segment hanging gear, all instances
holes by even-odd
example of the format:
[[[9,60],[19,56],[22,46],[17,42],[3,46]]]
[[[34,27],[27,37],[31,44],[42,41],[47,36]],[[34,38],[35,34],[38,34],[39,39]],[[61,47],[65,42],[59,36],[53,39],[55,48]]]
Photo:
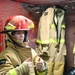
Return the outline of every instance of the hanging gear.
[[[64,70],[64,66],[65,62],[64,59],[64,55],[66,55],[65,39],[65,30],[64,17],[65,11],[61,9],[54,7],[49,7],[51,8],[46,9],[45,13],[44,11],[41,17],[40,18],[38,31],[37,40],[36,39],[37,44],[36,51],[40,56],[44,60],[46,61],[48,68],[48,75],[63,75]]]
[[[49,8],[45,10],[40,18],[38,28],[37,38],[36,42],[39,44],[49,44],[50,42],[50,34],[49,36],[50,30],[50,26],[52,23],[53,22],[54,10],[53,8]]]
[[[58,45],[58,48],[60,43],[61,37],[61,32],[62,26],[64,23],[64,10],[60,9],[59,9],[55,7],[54,10],[54,16],[53,21],[56,28],[57,37],[56,35],[57,39]]]
[[[28,30],[32,28],[34,28],[34,24],[33,21],[21,15],[17,15],[15,16],[9,17],[6,22],[5,25],[5,29],[4,27],[5,30],[1,32],[0,33],[4,33],[12,31],[23,30]]]

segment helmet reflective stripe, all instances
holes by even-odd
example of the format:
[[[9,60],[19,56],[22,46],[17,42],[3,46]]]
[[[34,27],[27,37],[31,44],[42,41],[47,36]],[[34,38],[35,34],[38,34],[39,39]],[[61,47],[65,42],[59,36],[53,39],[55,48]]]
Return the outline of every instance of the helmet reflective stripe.
[[[17,27],[11,24],[9,22],[7,26],[5,26],[6,31],[7,30],[13,30]]]
[[[28,27],[29,29],[34,28],[34,23],[30,24],[32,25],[28,25]]]
[[[9,70],[10,75],[17,75],[17,73],[15,69],[11,69],[13,70]]]

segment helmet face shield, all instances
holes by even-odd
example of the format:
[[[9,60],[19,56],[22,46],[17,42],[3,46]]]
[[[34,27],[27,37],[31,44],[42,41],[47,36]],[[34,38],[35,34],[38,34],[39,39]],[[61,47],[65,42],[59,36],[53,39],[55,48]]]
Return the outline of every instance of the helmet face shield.
[[[16,16],[13,16],[8,19],[7,20],[5,24],[5,29],[4,27],[5,30],[1,32],[0,33],[4,33],[8,32],[13,31],[26,30],[24,31],[29,30],[32,28],[34,28],[34,24],[33,21],[23,16],[19,15]]]

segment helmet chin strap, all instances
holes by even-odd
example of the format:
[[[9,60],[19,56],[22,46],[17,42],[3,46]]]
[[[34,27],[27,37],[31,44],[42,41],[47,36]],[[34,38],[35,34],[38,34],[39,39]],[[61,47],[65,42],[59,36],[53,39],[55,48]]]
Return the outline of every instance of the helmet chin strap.
[[[28,32],[26,30],[24,34],[25,35],[24,42],[27,42],[28,40],[27,36]]]

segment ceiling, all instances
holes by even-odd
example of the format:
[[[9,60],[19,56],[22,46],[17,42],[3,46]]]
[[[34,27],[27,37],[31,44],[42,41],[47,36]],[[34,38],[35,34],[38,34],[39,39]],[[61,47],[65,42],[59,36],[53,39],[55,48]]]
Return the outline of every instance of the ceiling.
[[[70,3],[75,2],[75,0],[15,0],[13,1],[18,1],[27,3],[34,4],[48,4],[46,5],[51,4],[57,4]]]
[[[72,14],[75,14],[75,0],[11,0],[14,1],[20,2],[21,6],[25,9],[29,11],[30,13],[34,18],[34,19],[39,20],[39,18],[44,10],[49,7],[52,6],[56,6],[65,10],[68,10],[66,11],[68,15],[68,13]]]
[[[71,8],[75,8],[75,0],[14,0],[12,1],[17,1],[22,3],[23,7],[24,5],[27,6],[24,4],[32,4],[30,6],[38,5],[41,6],[45,6],[43,5],[47,6],[45,5],[50,6],[58,5],[64,8],[65,9]]]

